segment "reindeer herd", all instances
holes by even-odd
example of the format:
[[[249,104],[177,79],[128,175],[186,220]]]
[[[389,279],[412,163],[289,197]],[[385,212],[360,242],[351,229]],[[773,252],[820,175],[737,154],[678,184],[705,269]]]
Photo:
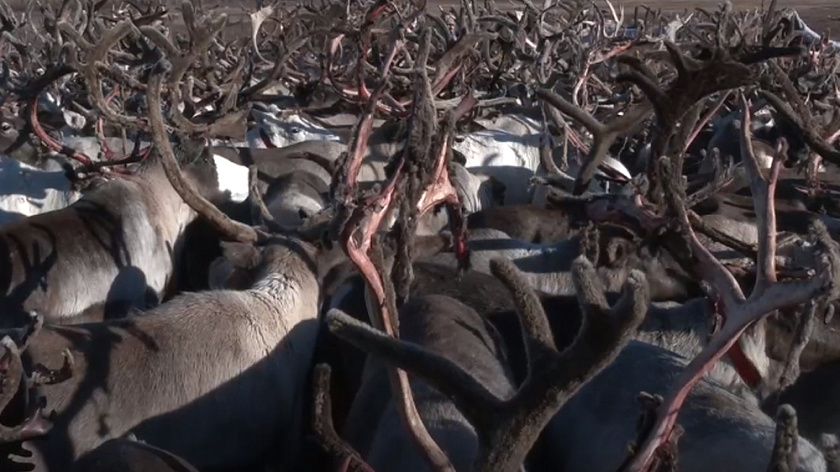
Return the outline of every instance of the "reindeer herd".
[[[793,11],[771,3],[759,11],[734,10],[730,3],[669,18],[658,11],[587,2],[516,2],[515,9],[471,1],[431,13],[424,2],[390,0],[322,3],[289,7],[261,4],[239,24],[220,10],[139,0],[33,2],[22,11],[0,5],[0,471],[445,471],[449,472],[588,471],[840,471],[840,319],[840,245],[840,54],[837,43],[810,30]]]

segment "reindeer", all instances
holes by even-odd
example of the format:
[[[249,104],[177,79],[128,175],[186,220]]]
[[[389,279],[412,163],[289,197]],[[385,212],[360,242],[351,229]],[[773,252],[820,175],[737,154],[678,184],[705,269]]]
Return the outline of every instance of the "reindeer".
[[[158,154],[153,153],[130,177],[94,182],[82,198],[67,208],[37,215],[0,227],[0,240],[5,258],[2,264],[5,277],[2,301],[3,324],[15,323],[13,314],[33,310],[44,313],[49,322],[72,323],[73,317],[94,304],[127,302],[140,309],[158,304],[174,276],[175,262],[181,253],[181,233],[186,225],[197,217],[196,212],[183,202],[167,178]],[[214,196],[218,188],[218,175],[211,161],[202,153],[185,149],[180,162],[187,177],[193,181],[203,195]]]
[[[26,445],[35,452],[31,462],[54,471],[110,439],[131,433],[147,443],[181,457],[198,468],[236,467],[265,460],[278,443],[286,445],[278,456],[292,464],[296,449],[300,388],[306,376],[317,331],[319,292],[316,251],[305,243],[281,237],[260,248],[241,243],[229,245],[226,254],[234,272],[254,281],[249,290],[184,294],[137,318],[69,327],[46,326],[30,346],[29,354],[34,362],[68,348],[77,360],[77,374],[74,380],[42,391],[57,413],[50,438]],[[252,417],[252,421],[235,423],[243,428],[230,428],[230,418]],[[207,414],[222,408],[232,416]],[[253,402],[253,398],[272,398],[271,403]],[[202,434],[195,428],[204,423]]]
[[[466,243],[471,252],[470,262],[472,269],[489,274],[489,261],[497,257],[504,257],[512,261],[523,273],[532,288],[546,294],[561,295],[573,295],[573,285],[571,279],[571,266],[573,261],[588,248],[585,235],[579,234],[552,244],[535,244],[511,238],[501,231],[489,229],[478,229],[470,232],[471,239]],[[683,299],[698,291],[696,286],[667,254],[654,247],[639,247],[633,240],[631,233],[623,230],[605,230],[598,232],[597,240],[592,242],[595,248],[602,248],[597,255],[600,265],[597,269],[609,292],[614,293],[619,291],[629,271],[635,269],[642,270],[651,282],[651,297],[655,300]],[[443,253],[421,259],[454,267],[457,262],[453,253]]]
[[[147,95],[149,123],[152,129],[158,160],[185,201],[212,222],[231,239],[242,241],[225,245],[226,264],[216,265],[219,279],[248,280],[247,291],[221,290],[181,295],[137,318],[64,327],[48,325],[33,339],[27,352],[33,362],[68,348],[77,360],[77,374],[70,382],[44,388],[43,393],[56,411],[52,433],[48,439],[24,444],[33,455],[21,461],[35,464],[38,470],[58,470],[108,440],[131,434],[155,447],[171,452],[199,469],[233,468],[262,462],[273,457],[294,465],[297,448],[301,389],[309,367],[317,329],[316,317],[320,300],[319,277],[330,263],[316,248],[294,237],[272,236],[230,220],[200,195],[180,172],[164,126],[160,91],[167,66],[162,59],[150,76]],[[254,421],[231,423],[231,418],[251,417]],[[210,414],[223,410],[233,416]],[[204,423],[203,434],[195,428]],[[254,397],[272,400],[254,402]]]
[[[74,462],[70,470],[74,472],[117,472],[121,471],[132,472],[198,472],[198,470],[179,457],[162,449],[131,439],[116,438],[107,441],[95,449]]]
[[[569,205],[569,208],[542,208],[532,204],[523,205],[507,205],[496,208],[482,210],[469,215],[467,220],[469,230],[487,228],[501,231],[513,239],[536,244],[553,244],[567,239],[577,233],[575,226],[584,220],[584,216],[581,212],[583,205]]]
[[[210,125],[197,125],[182,117],[183,138],[178,138],[178,164],[173,168],[161,158],[157,149],[133,170],[132,174],[110,179],[99,178],[94,181],[80,200],[67,208],[9,224],[0,229],[0,244],[4,249],[2,296],[3,324],[14,324],[14,314],[30,310],[42,311],[49,322],[72,323],[74,317],[90,307],[104,304],[107,313],[109,305],[145,309],[159,304],[178,277],[175,269],[182,253],[184,228],[199,214],[179,197],[179,190],[169,181],[180,165],[189,184],[196,186],[201,196],[216,201],[224,201],[224,196],[219,195],[221,177],[203,139],[195,140],[187,136],[197,134],[195,126],[204,126],[203,134],[211,136],[242,115],[242,111],[232,110]],[[88,63],[82,63],[77,51],[70,61],[91,91],[91,101],[97,103],[104,118],[114,123],[149,130],[147,121],[128,119],[114,109],[102,95],[102,78],[95,64],[134,29],[132,22],[123,22],[119,28],[111,28],[101,43],[84,51],[89,57]],[[80,49],[88,43],[74,34],[73,26],[65,22],[62,30]],[[212,24],[193,31],[196,40],[209,41],[212,37]],[[195,56],[200,48],[199,41],[185,54]],[[62,69],[44,74],[49,77],[68,73]],[[171,140],[159,136],[153,140],[158,148],[160,142]],[[187,185],[182,177],[176,185]],[[181,66],[181,77],[187,70]]]
[[[0,226],[30,216],[62,209],[78,200],[81,196],[63,171],[45,171],[8,157],[0,156],[0,188],[3,192],[0,196]]]
[[[492,394],[504,399],[511,397],[515,391],[498,333],[474,311],[454,299],[439,295],[413,297],[400,311],[400,338],[446,358],[473,376]],[[356,395],[342,436],[376,470],[429,470],[404,428],[400,425],[397,408],[392,400],[385,365],[373,358],[366,363],[363,382]],[[435,440],[442,448],[456,470],[469,470],[476,456],[478,444],[474,429],[449,399],[421,380],[415,380],[410,383],[414,399],[420,417]]]

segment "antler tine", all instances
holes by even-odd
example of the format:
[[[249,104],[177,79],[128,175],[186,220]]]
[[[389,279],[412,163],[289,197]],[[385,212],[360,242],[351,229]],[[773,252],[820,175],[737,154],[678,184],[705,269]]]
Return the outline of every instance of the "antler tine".
[[[155,65],[149,78],[147,94],[148,116],[151,127],[155,148],[155,152],[159,154],[161,163],[168,179],[176,191],[191,208],[209,221],[228,237],[243,242],[256,242],[267,238],[267,235],[249,226],[233,221],[212,204],[203,198],[185,178],[181,173],[164,125],[161,101],[161,91],[163,75],[171,69],[170,63],[165,59],[161,59]]]
[[[62,351],[63,361],[62,366],[58,369],[51,369],[44,365],[39,363],[33,367],[33,371],[31,377],[31,381],[33,385],[54,385],[65,381],[69,379],[73,376],[75,365],[75,360],[69,348]]]
[[[670,194],[666,201],[675,212],[694,259],[695,263],[687,268],[711,283],[722,300],[726,323],[697,357],[690,362],[672,387],[659,409],[656,423],[633,459],[625,470],[635,472],[648,469],[658,448],[669,437],[682,404],[693,386],[722,356],[734,347],[743,355],[740,345],[735,346],[746,329],[754,322],[776,309],[799,305],[821,296],[836,298],[837,288],[833,281],[840,275],[840,250],[828,236],[824,226],[817,222],[810,231],[824,251],[818,256],[815,276],[809,279],[780,282],[776,281],[774,257],[776,228],[773,201],[781,156],[778,151],[768,176],[762,175],[749,142],[749,109],[743,96],[741,101],[744,112],[741,137],[746,169],[750,177],[759,234],[758,279],[749,298],[745,297],[735,279],[699,241],[691,228],[684,204],[684,193],[679,178],[666,157],[660,159],[664,187]]]
[[[592,301],[588,290],[583,296],[587,301],[584,307],[585,319],[581,330],[572,345],[562,353],[558,353],[548,327],[548,322],[537,297],[512,262],[502,259],[496,259],[491,262],[491,270],[510,290],[522,320],[522,332],[528,352],[529,375],[512,398],[505,400],[495,397],[471,376],[449,360],[417,346],[387,336],[334,309],[327,314],[327,321],[331,331],[362,349],[420,377],[448,396],[476,429],[480,441],[479,452],[473,470],[488,472],[510,471],[518,468],[545,425],[562,405],[588,380],[593,377],[615,357],[644,318],[649,301],[649,293],[645,277],[641,272],[633,271],[626,281],[622,298],[613,310]],[[579,285],[598,289],[592,282],[598,278],[591,264],[584,259],[578,259],[574,275]]]
[[[799,462],[798,446],[799,440],[797,415],[795,410],[791,405],[785,404],[777,408],[776,419],[775,443],[773,447],[770,464],[767,470],[769,472],[792,471],[797,470]]]
[[[581,108],[565,100],[558,94],[545,88],[536,90],[537,96],[552,106],[584,126],[593,135],[593,144],[584,162],[580,172],[576,180],[574,194],[579,195],[583,193],[594,176],[598,166],[602,164],[615,140],[619,137],[644,121],[651,113],[653,109],[648,102],[643,103],[635,106],[622,116],[616,118],[605,124],[599,122],[591,115]]]
[[[332,416],[332,410],[330,390],[330,383],[331,370],[328,364],[319,364],[314,367],[313,384],[314,395],[313,404],[313,429],[320,441],[323,448],[337,459],[341,459],[350,466],[346,470],[369,472],[374,472],[372,468],[365,462],[356,450],[339,436],[334,427]]]
[[[274,5],[267,5],[254,12],[249,15],[251,27],[251,46],[253,47],[254,53],[261,61],[268,62],[261,54],[259,51],[257,40],[262,23],[274,13],[275,7]]]
[[[751,136],[751,119],[748,102],[742,93],[739,99],[744,110],[743,120],[741,124],[741,139],[740,146],[746,172],[750,179],[750,187],[758,220],[758,231],[759,235],[758,244],[759,257],[757,261],[757,279],[753,293],[763,293],[768,286],[776,282],[776,267],[775,263],[776,243],[775,187],[777,182],[783,158],[787,155],[788,147],[787,142],[784,138],[780,139],[767,178],[763,175],[754,152]]]
[[[17,393],[24,380],[24,371],[18,347],[10,337],[6,336],[0,339],[0,347],[6,351],[0,357],[0,368],[6,372],[0,376],[0,413],[5,409]],[[10,427],[0,424],[0,444],[27,440],[44,435],[49,431],[51,424],[42,414],[42,408],[38,407],[21,425]]]

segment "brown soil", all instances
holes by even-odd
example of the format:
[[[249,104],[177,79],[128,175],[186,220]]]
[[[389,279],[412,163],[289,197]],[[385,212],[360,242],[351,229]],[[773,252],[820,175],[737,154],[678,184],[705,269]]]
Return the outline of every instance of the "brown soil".
[[[778,8],[794,7],[802,18],[811,28],[820,33],[832,30],[840,30],[840,2],[836,0],[783,0],[778,2]],[[717,0],[695,0],[691,1],[677,0],[611,0],[614,6],[624,5],[626,14],[632,14],[633,8],[645,5],[654,9],[660,9],[664,12],[679,13],[699,7],[710,10],[716,8],[721,2]],[[238,1],[234,2],[214,0],[206,0],[204,5],[224,5],[232,7],[255,9],[255,2]],[[769,5],[770,1],[754,0],[731,0],[735,9],[747,9],[760,8],[762,4]],[[428,0],[428,8],[436,11],[438,6],[459,5],[459,0]],[[517,4],[509,0],[496,0],[496,4],[501,8],[509,4],[512,8]],[[596,0],[596,3],[606,6],[606,2],[602,0]],[[832,34],[834,39],[840,39],[840,34]],[[280,0],[290,3],[295,2],[287,0]]]
[[[809,26],[819,33],[840,30],[840,2],[836,0],[781,0],[778,7],[794,7]],[[713,9],[722,2],[718,0],[695,0],[691,1],[679,0],[611,0],[614,6],[624,5],[626,14],[632,15],[633,9],[645,5],[653,9],[660,9],[666,13],[681,13],[696,8]],[[207,8],[225,7],[233,25],[240,24],[245,27],[247,23],[247,12],[256,10],[256,0],[193,0]],[[757,8],[769,4],[769,0],[732,0],[735,9]],[[428,0],[428,10],[436,11],[439,6],[459,5],[459,0]],[[14,10],[21,11],[32,0],[7,0]],[[321,0],[264,0],[265,5],[276,1],[287,4],[313,1],[319,5]],[[509,7],[514,8],[518,4],[511,0],[496,0],[496,4],[501,8]],[[165,0],[176,8],[182,0]],[[606,7],[606,0],[596,0],[596,3]],[[835,39],[840,39],[840,33],[830,35]],[[60,0],[46,0],[45,3],[58,2]]]

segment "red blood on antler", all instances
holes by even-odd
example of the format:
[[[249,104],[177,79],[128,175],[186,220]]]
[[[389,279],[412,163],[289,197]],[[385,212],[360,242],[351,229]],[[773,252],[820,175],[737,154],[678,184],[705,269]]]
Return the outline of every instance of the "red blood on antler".
[[[741,104],[744,110],[741,140],[745,168],[751,179],[750,186],[754,201],[759,237],[755,288],[747,298],[734,277],[701,243],[692,229],[688,212],[684,205],[684,196],[677,177],[673,175],[663,180],[669,188],[669,206],[676,212],[681,229],[695,260],[693,270],[712,286],[719,296],[726,322],[697,357],[690,362],[668,393],[657,412],[657,419],[632,461],[622,470],[636,472],[649,470],[661,445],[666,443],[673,429],[681,407],[691,389],[700,379],[721,357],[735,349],[736,358],[740,348],[736,344],[750,325],[775,310],[798,305],[836,290],[834,281],[840,274],[840,257],[836,244],[829,237],[824,227],[817,226],[813,230],[823,251],[818,256],[813,278],[781,282],[777,280],[775,256],[776,248],[776,222],[774,196],[784,145],[779,146],[768,174],[764,175],[757,162],[750,138],[750,112],[746,100],[742,95]],[[664,171],[672,173],[669,163],[664,157],[660,162]]]
[[[469,256],[469,252],[466,246],[466,226],[462,215],[460,199],[450,178],[447,166],[446,158],[452,143],[452,138],[451,134],[444,137],[441,147],[436,155],[436,160],[433,181],[422,194],[417,204],[418,218],[441,203],[445,203],[450,219],[450,223],[454,239],[456,257],[464,267]],[[477,100],[469,93],[453,111],[451,119],[456,120],[467,113],[477,104]]]
[[[41,126],[37,117],[38,95],[30,100],[30,122],[36,135],[48,147],[54,151],[68,156],[85,166],[91,166],[93,163],[92,159],[83,153],[76,151],[61,144],[50,136]]]
[[[343,179],[343,193],[340,197],[341,209],[349,214],[340,233],[340,244],[365,279],[374,300],[369,306],[372,325],[389,336],[398,338],[398,328],[396,320],[396,307],[388,293],[384,276],[379,271],[369,254],[375,234],[394,203],[396,190],[404,179],[413,177],[405,173],[407,158],[420,159],[426,156],[415,156],[408,152],[401,153],[390,178],[378,195],[358,200],[355,194],[357,178],[371,132],[374,112],[379,108],[378,102],[387,85],[388,72],[397,47],[396,38],[383,73],[383,82],[371,95],[352,139]],[[406,373],[398,369],[389,369],[389,377],[394,394],[398,401],[398,409],[413,438],[435,470],[453,470],[446,456],[429,435],[416,410]],[[440,141],[440,147],[432,155],[435,160],[430,184],[416,198],[417,217],[440,203],[444,202],[461,230],[464,226],[457,193],[449,178],[446,160],[451,142],[451,135],[446,134]],[[412,113],[417,120],[435,120],[434,115],[425,116],[423,111],[428,111],[424,100],[430,100],[428,80],[423,69],[428,55],[429,40],[426,35],[422,56],[423,60],[418,60],[418,71],[425,84],[424,89],[416,94]],[[464,114],[475,105],[475,99],[469,95],[448,119],[452,120]],[[460,242],[456,244],[460,257],[466,257],[466,248],[461,237]],[[423,122],[414,122],[413,126],[422,126]],[[464,232],[456,231],[457,238]]]

